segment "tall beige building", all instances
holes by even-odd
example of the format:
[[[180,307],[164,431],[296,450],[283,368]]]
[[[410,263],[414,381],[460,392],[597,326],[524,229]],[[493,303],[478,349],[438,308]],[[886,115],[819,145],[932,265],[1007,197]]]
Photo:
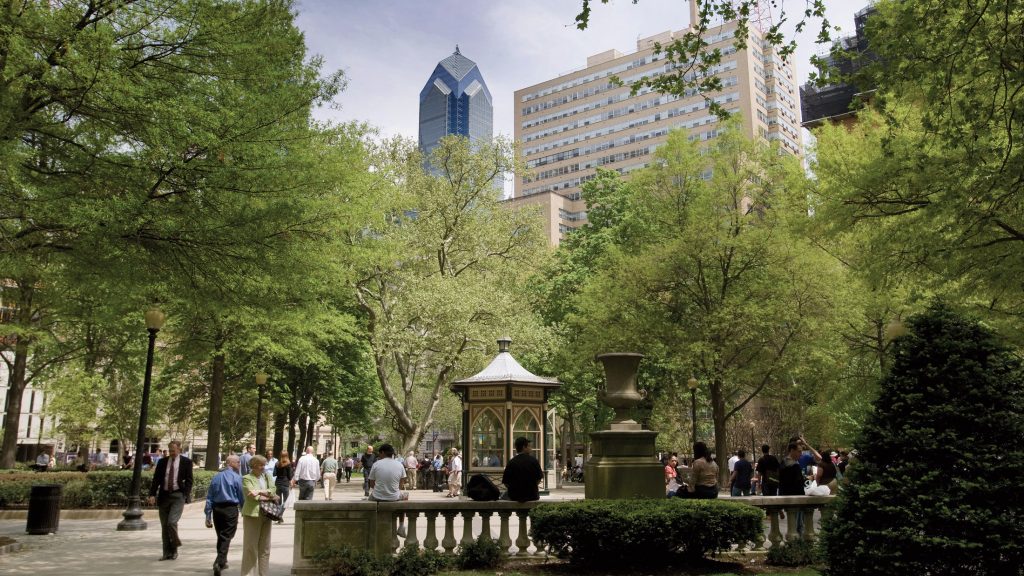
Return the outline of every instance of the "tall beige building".
[[[631,97],[629,84],[645,76],[661,75],[672,69],[663,56],[654,55],[654,43],[667,44],[687,31],[666,32],[637,41],[637,52],[624,55],[613,49],[588,57],[585,68],[515,91],[515,133],[529,170],[525,175],[517,175],[511,206],[542,206],[549,242],[553,245],[586,222],[586,207],[581,197],[581,185],[595,176],[597,166],[627,174],[647,165],[655,148],[665,141],[670,130],[677,128],[689,129],[691,140],[706,141],[719,136],[720,120],[709,111],[705,97],[694,93],[679,98],[645,90]],[[722,82],[722,91],[708,95],[727,110],[741,115],[747,135],[779,142],[781,151],[795,155],[802,155],[799,93],[792,64],[783,61],[752,25],[746,49],[734,47],[735,21],[710,28],[705,36],[710,50],[719,49],[723,57],[713,70]],[[616,74],[626,85],[617,87],[609,79]]]

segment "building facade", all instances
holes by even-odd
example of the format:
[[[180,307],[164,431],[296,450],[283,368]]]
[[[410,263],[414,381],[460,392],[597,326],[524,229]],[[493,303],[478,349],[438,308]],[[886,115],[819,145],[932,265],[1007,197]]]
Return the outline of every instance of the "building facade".
[[[457,45],[455,52],[439,62],[420,93],[419,124],[419,147],[425,156],[429,155],[443,137],[449,135],[460,135],[474,141],[491,139],[493,132],[493,108],[491,95],[476,63],[462,55]]]
[[[805,128],[812,129],[826,121],[851,125],[855,120],[857,109],[864,103],[870,100],[874,86],[859,86],[851,82],[841,82],[836,84],[818,86],[808,83],[800,87],[802,124]],[[855,34],[838,40],[834,43],[839,54],[830,54],[824,58],[829,66],[836,68],[841,76],[848,78],[853,77],[866,65],[874,60],[874,55],[870,50],[866,30],[867,21],[876,11],[875,6],[867,6],[855,14]]]
[[[585,68],[515,91],[515,135],[529,172],[517,175],[511,207],[541,207],[550,244],[555,244],[587,221],[585,204],[581,197],[581,185],[594,177],[598,166],[625,174],[648,165],[655,148],[666,141],[670,129],[689,129],[691,140],[706,141],[717,137],[721,128],[719,120],[710,110],[703,94],[689,93],[681,97],[644,90],[633,96],[629,85],[636,80],[668,73],[674,69],[662,55],[655,54],[655,43],[666,45],[687,32],[668,32],[637,40],[637,51],[627,55],[612,49],[589,57]],[[709,50],[720,49],[723,58],[712,70],[722,81],[722,91],[706,95],[743,119],[743,129],[750,136],[778,142],[782,151],[798,156],[802,154],[799,95],[792,64],[783,60],[752,25],[746,49],[734,47],[736,21],[709,28],[705,36]],[[623,80],[623,87],[611,82],[612,74]]]

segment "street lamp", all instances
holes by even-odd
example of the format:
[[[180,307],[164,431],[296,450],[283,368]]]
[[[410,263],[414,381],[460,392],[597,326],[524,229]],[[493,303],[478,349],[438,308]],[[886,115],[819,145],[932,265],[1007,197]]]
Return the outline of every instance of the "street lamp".
[[[687,382],[688,387],[691,393],[691,411],[692,433],[692,443],[696,445],[697,439],[697,430],[696,407],[696,391],[699,383],[695,376],[691,375]]]
[[[117,526],[118,531],[130,531],[145,530],[148,524],[142,519],[143,513],[141,506],[141,476],[143,460],[143,454],[148,414],[148,405],[151,382],[156,335],[162,327],[167,316],[158,309],[153,308],[145,312],[145,319],[149,336],[148,349],[140,414],[137,434],[136,451],[133,466],[133,473],[127,509],[123,513],[124,518]]]
[[[262,455],[265,453],[265,426],[262,420],[262,408],[264,389],[268,379],[267,373],[260,371],[255,374],[255,382],[258,387],[258,400],[256,418],[256,453]]]

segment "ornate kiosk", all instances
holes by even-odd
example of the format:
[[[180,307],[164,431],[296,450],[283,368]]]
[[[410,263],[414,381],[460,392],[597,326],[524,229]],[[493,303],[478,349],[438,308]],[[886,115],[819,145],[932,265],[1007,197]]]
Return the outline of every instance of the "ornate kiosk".
[[[449,388],[461,397],[463,410],[462,425],[462,454],[465,471],[463,480],[474,474],[482,473],[494,477],[498,483],[505,465],[515,453],[513,446],[515,438],[522,436],[530,440],[534,455],[540,459],[542,467],[547,473],[552,464],[549,460],[546,443],[548,439],[547,402],[549,393],[561,386],[557,380],[536,376],[521,366],[509,352],[511,338],[505,337],[498,340],[498,354],[484,370],[473,376],[453,382]]]

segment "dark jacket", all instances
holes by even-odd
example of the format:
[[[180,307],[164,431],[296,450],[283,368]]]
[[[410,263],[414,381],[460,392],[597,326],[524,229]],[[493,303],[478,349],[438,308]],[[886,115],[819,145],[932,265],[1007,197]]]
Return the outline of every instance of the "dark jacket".
[[[192,497],[193,477],[193,465],[190,459],[180,454],[179,459],[179,464],[176,470],[178,491],[184,494],[186,502],[190,502]],[[170,458],[168,457],[159,460],[156,466],[148,495],[155,497],[160,497],[167,493],[164,488],[164,483],[167,472],[167,468]]]
[[[502,483],[506,486],[509,499],[520,502],[534,501],[539,499],[538,483],[543,479],[543,472],[537,459],[529,453],[519,453],[509,461],[503,472]]]

